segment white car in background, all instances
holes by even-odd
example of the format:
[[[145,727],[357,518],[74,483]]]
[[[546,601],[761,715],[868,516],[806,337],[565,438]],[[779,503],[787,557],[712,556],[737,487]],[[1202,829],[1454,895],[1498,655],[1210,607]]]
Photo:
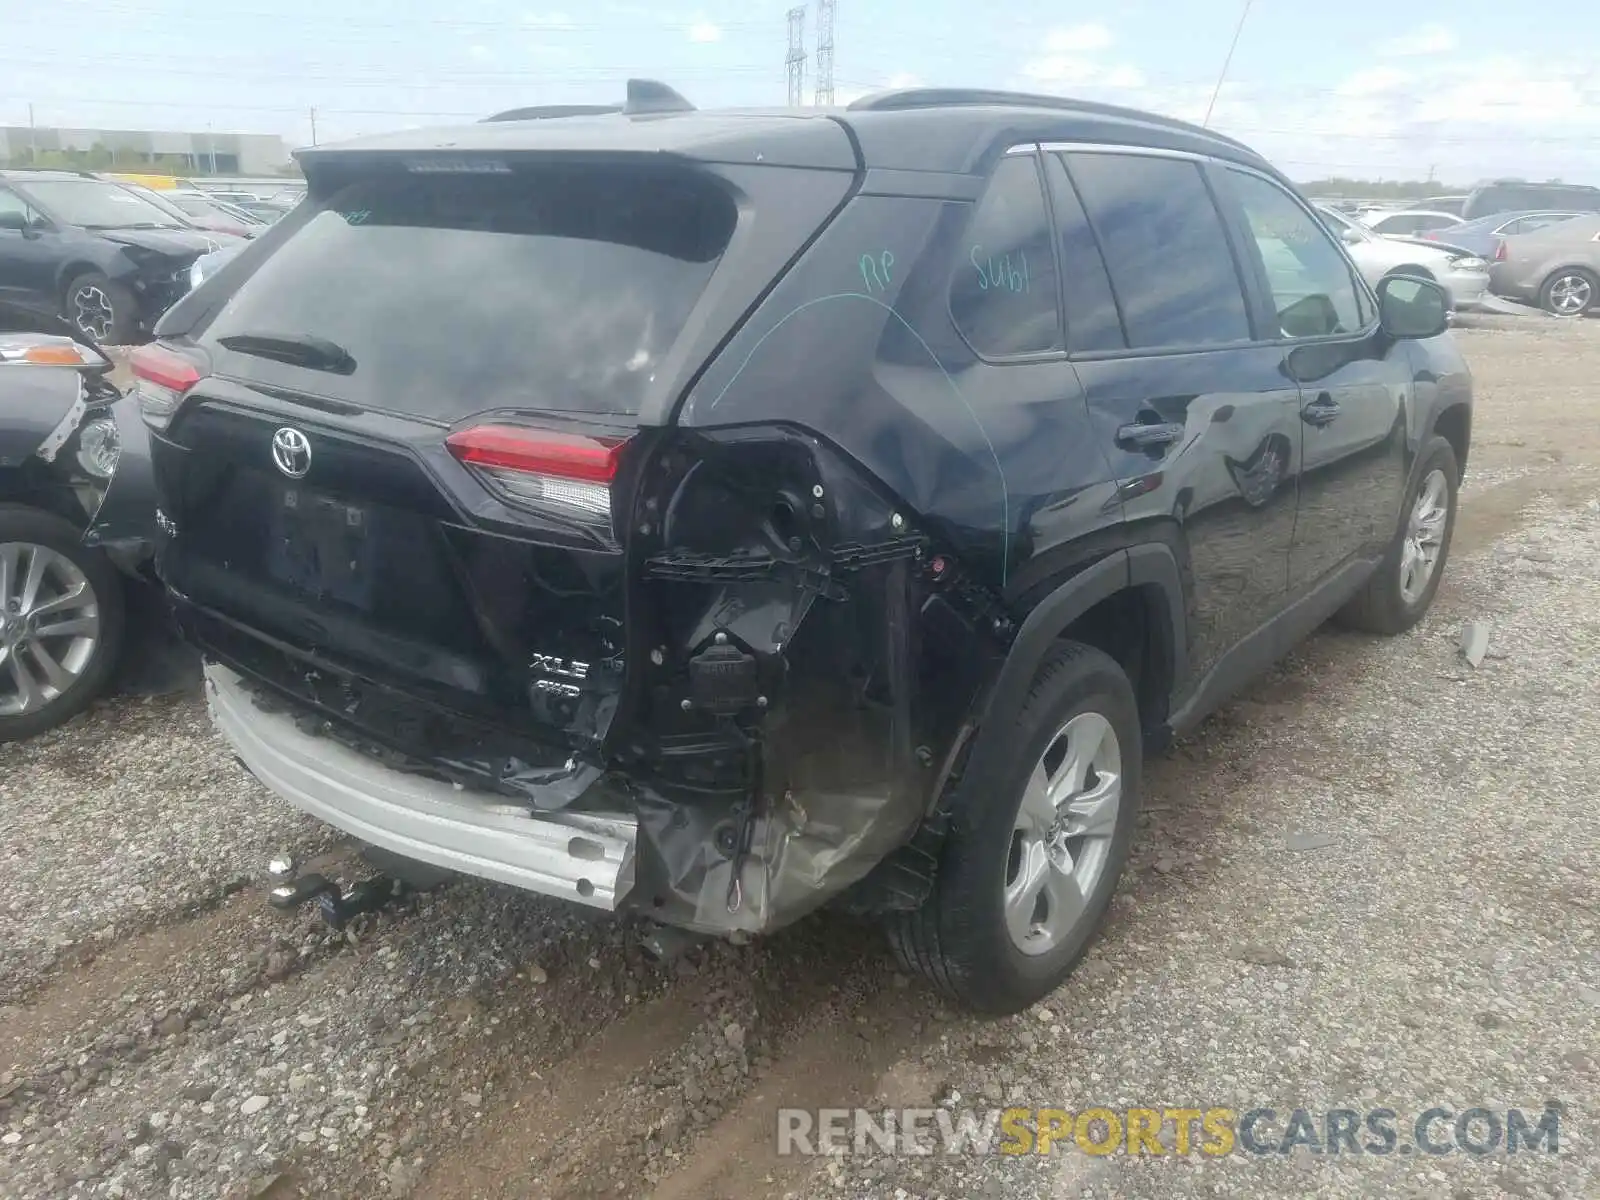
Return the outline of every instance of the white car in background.
[[[1365,213],[1360,219],[1363,224],[1382,236],[1417,236],[1430,231],[1445,229],[1463,223],[1460,217],[1447,212],[1417,209],[1376,210]]]
[[[1490,265],[1486,259],[1470,251],[1438,241],[1425,241],[1419,238],[1386,236],[1375,233],[1356,220],[1326,205],[1317,205],[1316,210],[1333,233],[1341,239],[1364,277],[1375,289],[1381,280],[1392,275],[1420,276],[1434,280],[1448,290],[1454,308],[1460,310],[1479,306],[1487,292]]]

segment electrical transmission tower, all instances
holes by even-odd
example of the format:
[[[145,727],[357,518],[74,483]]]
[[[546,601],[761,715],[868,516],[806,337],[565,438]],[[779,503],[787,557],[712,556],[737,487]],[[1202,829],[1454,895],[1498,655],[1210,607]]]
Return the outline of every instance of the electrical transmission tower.
[[[804,33],[805,11],[804,5],[787,10],[788,30],[788,49],[786,59],[788,86],[788,106],[799,107],[804,104],[804,79],[806,54],[804,46]]]
[[[829,106],[835,102],[834,76],[834,52],[835,0],[818,0],[818,29],[816,67],[817,77],[815,100],[816,106]]]

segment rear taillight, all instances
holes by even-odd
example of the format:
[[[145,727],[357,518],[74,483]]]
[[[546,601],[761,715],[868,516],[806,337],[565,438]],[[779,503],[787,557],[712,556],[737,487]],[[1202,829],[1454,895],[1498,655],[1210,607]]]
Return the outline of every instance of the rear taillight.
[[[1497,241],[1494,257],[1494,261],[1502,262],[1507,260],[1506,242],[1502,239]]]
[[[143,419],[151,429],[160,431],[166,428],[185,394],[205,376],[193,361],[159,344],[149,344],[136,349],[130,359],[130,366],[135,379]]]
[[[610,486],[615,477],[625,439],[607,439],[507,425],[486,425],[469,428],[450,435],[445,441],[452,454],[509,502],[594,524],[609,524],[611,516]]]

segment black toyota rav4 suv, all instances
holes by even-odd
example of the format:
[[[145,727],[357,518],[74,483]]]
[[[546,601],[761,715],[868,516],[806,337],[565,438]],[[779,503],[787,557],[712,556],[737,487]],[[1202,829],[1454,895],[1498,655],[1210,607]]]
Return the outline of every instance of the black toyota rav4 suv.
[[[157,456],[163,575],[188,635],[206,654],[213,719],[245,765],[273,791],[384,852],[710,935],[765,933],[827,903],[881,917],[902,960],[975,1009],[1013,1011],[1061,983],[1103,920],[1136,824],[1143,754],[1192,725],[1327,618],[1393,635],[1424,615],[1444,569],[1469,438],[1471,387],[1436,284],[1400,277],[1372,292],[1314,212],[1276,170],[1237,141],[1147,113],[1041,97],[924,90],[877,95],[838,110],[698,112],[667,88],[638,81],[618,110],[541,109],[441,132],[410,132],[301,152],[310,199],[177,305],[134,361]]]

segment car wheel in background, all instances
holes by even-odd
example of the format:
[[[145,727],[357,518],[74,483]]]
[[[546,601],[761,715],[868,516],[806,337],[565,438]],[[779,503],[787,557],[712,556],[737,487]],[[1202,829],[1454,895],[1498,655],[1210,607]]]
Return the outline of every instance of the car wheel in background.
[[[1401,633],[1415,625],[1431,606],[1446,565],[1456,516],[1460,470],[1451,444],[1444,437],[1434,436],[1424,448],[1415,479],[1407,493],[1394,543],[1365,587],[1336,616],[1341,625],[1369,632],[1388,635]]]
[[[79,531],[60,517],[24,506],[0,504],[0,743],[31,736],[60,724],[84,709],[104,689],[116,664],[124,632],[124,598],[120,576],[102,553],[83,545]]]
[[[1600,281],[1592,272],[1579,268],[1568,268],[1553,273],[1545,282],[1540,291],[1540,306],[1551,314],[1564,317],[1578,317],[1590,310],[1600,298]]]
[[[62,315],[73,328],[101,345],[125,345],[135,340],[138,331],[136,298],[128,288],[112,281],[100,272],[89,272],[71,279],[64,293]]]
[[[1095,648],[1068,641],[1044,659],[1016,726],[992,733],[1007,740],[999,760],[1011,764],[999,778],[961,778],[950,800],[951,830],[942,849],[933,892],[918,910],[890,915],[886,926],[892,950],[905,968],[922,974],[950,997],[984,1013],[1013,1013],[1042,998],[1067,979],[1101,925],[1126,860],[1140,798],[1142,755],[1141,730],[1132,685],[1117,662]]]

